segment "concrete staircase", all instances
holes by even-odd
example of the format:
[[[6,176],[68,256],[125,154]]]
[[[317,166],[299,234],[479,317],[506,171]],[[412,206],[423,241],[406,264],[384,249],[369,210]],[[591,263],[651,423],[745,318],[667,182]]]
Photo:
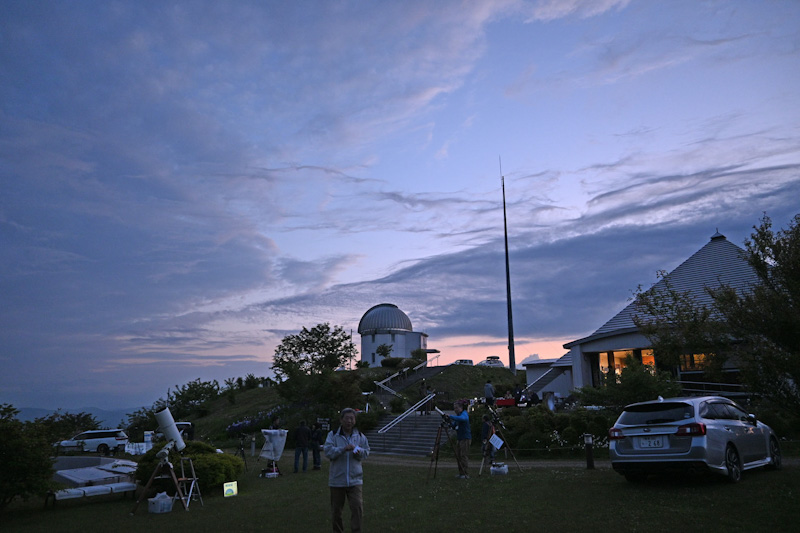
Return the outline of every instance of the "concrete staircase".
[[[383,428],[399,415],[387,415],[379,420],[378,428],[364,432],[369,441],[371,453],[395,455],[429,456],[436,440],[437,431],[441,423],[441,417],[434,411],[429,415],[420,415],[416,413],[410,416],[386,433],[379,434],[378,429]]]

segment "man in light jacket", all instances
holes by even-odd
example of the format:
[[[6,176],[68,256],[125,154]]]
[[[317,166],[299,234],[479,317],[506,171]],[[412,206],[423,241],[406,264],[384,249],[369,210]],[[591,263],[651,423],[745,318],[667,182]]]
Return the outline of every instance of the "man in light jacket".
[[[369,446],[367,438],[355,428],[356,420],[356,412],[351,408],[346,408],[341,411],[340,420],[340,426],[338,430],[329,432],[324,445],[324,453],[331,462],[329,474],[329,483],[331,498],[333,532],[344,533],[342,515],[345,499],[348,500],[351,513],[351,529],[353,533],[360,532],[363,513],[362,487],[363,481],[362,461],[369,455]]]

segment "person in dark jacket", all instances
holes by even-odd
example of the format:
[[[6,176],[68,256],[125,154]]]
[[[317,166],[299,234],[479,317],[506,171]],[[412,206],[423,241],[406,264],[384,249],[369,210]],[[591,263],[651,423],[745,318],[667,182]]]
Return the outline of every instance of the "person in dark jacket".
[[[308,456],[308,449],[312,434],[311,430],[307,427],[306,422],[302,419],[299,426],[295,431],[294,435],[295,447],[294,472],[298,474],[299,458],[302,453],[303,461],[303,472],[307,472]]]
[[[328,433],[324,447],[325,456],[331,461],[329,476],[329,483],[331,498],[333,532],[343,533],[344,529],[342,515],[345,499],[348,500],[351,513],[351,529],[353,533],[360,532],[363,514],[363,502],[362,493],[363,477],[362,462],[369,454],[369,446],[367,438],[355,427],[356,421],[356,412],[351,408],[346,408],[341,412],[339,429]]]

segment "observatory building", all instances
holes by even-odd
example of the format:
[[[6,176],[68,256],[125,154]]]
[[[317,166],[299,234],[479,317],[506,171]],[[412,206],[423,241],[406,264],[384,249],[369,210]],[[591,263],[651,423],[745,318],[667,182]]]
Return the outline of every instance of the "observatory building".
[[[438,350],[427,350],[427,334],[422,332],[414,332],[409,317],[394,304],[382,303],[371,308],[364,314],[359,323],[358,332],[361,336],[361,360],[369,363],[370,367],[380,367],[382,358],[376,351],[378,347],[384,344],[392,346],[391,357],[411,358],[414,350],[422,349],[427,353],[438,353]]]

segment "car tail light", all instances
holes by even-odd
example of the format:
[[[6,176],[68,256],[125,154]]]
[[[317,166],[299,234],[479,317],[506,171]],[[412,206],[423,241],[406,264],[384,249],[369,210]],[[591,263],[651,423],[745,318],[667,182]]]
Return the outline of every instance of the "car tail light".
[[[621,429],[617,428],[610,428],[608,432],[609,439],[612,440],[620,440],[626,438],[623,434]]]
[[[702,423],[692,423],[684,425],[678,427],[676,432],[676,436],[701,436],[706,435],[706,425]]]

